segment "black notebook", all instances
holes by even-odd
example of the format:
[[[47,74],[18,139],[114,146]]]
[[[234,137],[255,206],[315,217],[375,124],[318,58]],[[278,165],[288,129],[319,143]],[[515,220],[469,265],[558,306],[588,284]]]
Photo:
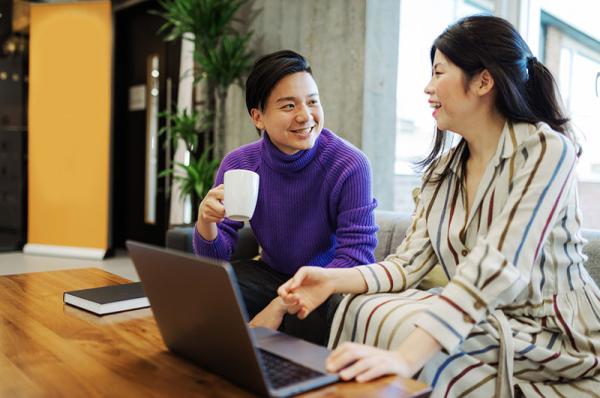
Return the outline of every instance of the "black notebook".
[[[99,315],[107,314],[146,307],[150,305],[148,300],[144,292],[141,282],[132,283],[108,286],[65,292],[63,298],[65,303],[81,308]]]

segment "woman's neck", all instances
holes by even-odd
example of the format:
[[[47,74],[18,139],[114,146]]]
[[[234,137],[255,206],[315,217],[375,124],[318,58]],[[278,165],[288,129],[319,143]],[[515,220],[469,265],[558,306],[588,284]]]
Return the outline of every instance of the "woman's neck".
[[[460,133],[467,142],[469,150],[469,159],[472,163],[486,165],[496,151],[499,139],[501,135],[506,122],[506,118],[496,111],[481,112],[480,116],[475,118],[469,122],[470,127]]]

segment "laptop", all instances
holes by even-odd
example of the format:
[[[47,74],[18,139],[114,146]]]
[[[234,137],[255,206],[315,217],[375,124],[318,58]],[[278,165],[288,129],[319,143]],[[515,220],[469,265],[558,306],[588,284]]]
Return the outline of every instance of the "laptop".
[[[286,397],[336,382],[340,378],[335,374],[327,373],[324,364],[329,351],[325,348],[279,332],[264,328],[249,328],[246,310],[231,265],[227,263],[128,240],[126,244],[149,301],[161,335],[169,350],[226,379],[260,396]]]

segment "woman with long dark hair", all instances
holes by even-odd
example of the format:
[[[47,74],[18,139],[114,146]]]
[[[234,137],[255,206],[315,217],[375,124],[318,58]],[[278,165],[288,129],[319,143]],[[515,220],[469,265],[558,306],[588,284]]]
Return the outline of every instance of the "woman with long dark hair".
[[[286,304],[301,308],[297,315],[302,318],[332,293],[348,293],[336,312],[328,345],[336,350],[328,357],[328,369],[339,373],[343,379],[370,380],[385,374],[416,376],[434,386],[433,396],[571,396],[576,393],[596,394],[600,347],[600,291],[585,269],[575,175],[579,149],[568,128],[568,121],[560,108],[554,80],[548,70],[532,54],[526,43],[507,21],[493,16],[469,16],[448,27],[435,41],[431,49],[432,77],[425,89],[438,130],[434,149],[423,162],[423,183],[411,227],[397,251],[383,262],[344,270],[330,270],[304,266],[278,290]],[[449,282],[445,286],[427,291],[416,288],[436,265],[442,268]],[[442,154],[447,130],[462,136],[458,145]]]

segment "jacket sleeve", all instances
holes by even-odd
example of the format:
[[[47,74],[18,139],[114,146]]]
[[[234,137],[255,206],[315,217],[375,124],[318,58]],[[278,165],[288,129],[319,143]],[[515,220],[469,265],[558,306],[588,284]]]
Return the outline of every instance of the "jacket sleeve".
[[[193,244],[194,254],[216,259],[229,261],[235,248],[238,237],[238,230],[243,227],[243,223],[235,221],[225,218],[223,221],[217,224],[218,233],[216,239],[212,241],[205,240],[199,233],[196,227],[194,227]],[[215,177],[215,182],[213,188],[223,183],[224,174],[227,170],[236,168],[234,160],[231,154],[223,159]]]
[[[566,137],[558,133],[539,131],[526,139],[514,154],[515,170],[509,186],[507,200],[493,221],[487,234],[478,237],[476,244],[458,266],[455,275],[428,309],[419,316],[415,323],[436,338],[447,351],[451,352],[466,338],[473,326],[483,319],[498,306],[510,303],[529,285],[533,265],[552,227],[556,222],[567,193],[575,182],[574,171],[577,158],[575,148]]]
[[[333,213],[337,214],[335,236],[336,242],[334,259],[325,267],[334,268],[351,267],[362,264],[367,264],[375,261],[374,252],[377,242],[376,233],[378,229],[375,223],[374,212],[378,202],[372,197],[371,184],[371,171],[369,163],[365,156],[361,154],[356,160],[356,167],[351,168],[349,172],[339,178],[333,190],[333,194],[338,200]]]
[[[392,292],[399,292],[417,286],[420,282],[433,268],[438,262],[429,237],[426,222],[426,205],[423,201],[423,193],[422,190],[417,199],[415,211],[405,237],[394,254],[390,254],[383,262],[357,267],[363,276],[367,284],[367,293]]]

